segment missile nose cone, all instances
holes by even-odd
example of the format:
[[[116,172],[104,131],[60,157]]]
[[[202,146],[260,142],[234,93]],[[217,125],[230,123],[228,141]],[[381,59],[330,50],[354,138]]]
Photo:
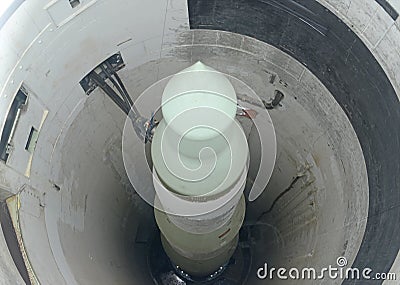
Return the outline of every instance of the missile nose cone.
[[[218,135],[218,132],[224,132],[232,123],[236,115],[237,103],[237,99],[235,91],[231,83],[225,75],[206,65],[199,61],[173,76],[165,87],[162,97],[162,112],[167,124],[176,132],[180,135],[184,134],[188,139],[199,140],[204,140],[212,138]]]

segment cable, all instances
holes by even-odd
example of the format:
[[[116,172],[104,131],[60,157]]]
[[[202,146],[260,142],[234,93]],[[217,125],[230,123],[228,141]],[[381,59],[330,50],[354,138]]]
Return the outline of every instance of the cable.
[[[302,174],[299,174],[295,177],[287,188],[276,197],[269,209],[261,213],[259,217],[256,219],[256,223],[257,223],[266,215],[272,212],[273,209],[278,201],[287,193],[291,190],[294,189],[294,185],[297,183],[300,178],[305,176],[305,173],[300,173]]]

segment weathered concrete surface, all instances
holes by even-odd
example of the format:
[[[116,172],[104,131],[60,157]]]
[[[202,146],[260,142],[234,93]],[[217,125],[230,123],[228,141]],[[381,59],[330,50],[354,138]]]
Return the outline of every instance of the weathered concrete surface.
[[[376,3],[357,0],[340,0],[323,2],[360,36],[368,48],[364,47],[357,38],[344,24],[310,0],[306,2],[307,7],[318,12],[331,29],[327,38],[336,35],[329,44],[317,40],[322,36],[298,19],[290,20],[285,15],[271,8],[249,11],[240,3],[254,3],[238,1],[234,9],[247,15],[242,22],[239,17],[218,19],[219,11],[232,9],[232,1],[225,5],[223,0],[211,8],[207,7],[208,1],[204,1],[204,13],[212,12],[212,18],[202,17],[214,25],[206,28],[220,28],[219,24],[251,36],[271,36],[271,41],[293,55],[310,68],[335,96],[340,92],[339,101],[354,125],[367,157],[373,205],[370,209],[370,225],[365,239],[370,248],[360,254],[358,265],[368,264],[372,261],[379,266],[374,270],[388,270],[397,252],[399,234],[392,220],[398,220],[398,160],[394,154],[398,149],[398,103],[389,82],[377,63],[370,59],[367,48],[371,50],[385,71],[395,89],[399,91],[399,35],[398,22],[392,22],[378,7]],[[145,77],[139,76],[138,90],[147,86],[159,77],[184,67],[186,63],[169,59],[169,64],[160,65],[155,69],[146,69],[146,63],[168,53],[169,48],[174,46],[175,34],[188,28],[186,1],[172,1],[156,11],[162,15],[166,10],[168,17],[157,22],[155,29],[149,32],[142,23],[156,14],[151,4],[145,9],[136,8],[134,1],[120,1],[118,5],[105,1],[99,1],[93,6],[90,1],[81,1],[85,9],[60,27],[60,18],[51,18],[53,11],[48,12],[40,1],[25,1],[21,8],[1,31],[0,44],[2,48],[0,78],[1,93],[0,98],[1,114],[5,112],[21,81],[28,84],[50,112],[33,159],[31,179],[27,180],[24,175],[1,163],[0,180],[15,194],[23,184],[29,183],[40,198],[43,193],[55,193],[54,185],[63,181],[54,181],[60,172],[60,166],[54,154],[60,151],[56,146],[65,136],[74,119],[81,111],[82,102],[86,99],[77,83],[84,74],[110,53],[121,49],[129,60],[128,69],[144,64],[137,72],[147,72]],[[278,65],[283,65],[290,78],[300,80],[304,74],[304,66],[278,51],[272,57],[281,58]],[[259,53],[258,46],[242,42],[243,37],[229,35],[221,33],[218,42],[239,49],[243,43],[253,56]],[[78,230],[82,228],[81,207],[71,208],[63,218],[68,223],[61,231],[67,231],[72,224]],[[25,208],[27,233],[32,219],[39,223],[37,206]],[[91,22],[87,19],[100,19],[99,14],[111,12],[114,20],[107,23],[99,20]],[[265,21],[253,24],[259,13],[266,17],[271,10],[277,12]],[[88,154],[74,156],[83,159],[97,154],[102,145],[95,152],[92,148]],[[199,43],[215,39],[192,37],[192,43]],[[48,210],[52,211],[58,204],[48,197]],[[136,22],[131,22],[133,10],[142,12]],[[303,27],[306,34],[292,32],[295,26]],[[34,239],[27,241],[30,250],[35,251]],[[85,204],[81,195],[74,203],[81,206]],[[63,16],[73,13],[69,6],[65,8]],[[343,72],[333,72],[340,66],[346,67]],[[124,81],[131,77],[130,73],[124,73]],[[36,204],[36,200],[25,200],[29,204]],[[99,36],[94,32],[99,29],[103,31]],[[39,269],[46,275],[46,266]],[[16,150],[14,163],[20,155]],[[9,256],[3,255],[4,260],[9,260]],[[68,202],[64,201],[64,208],[68,207]],[[41,263],[38,253],[36,262]],[[71,201],[73,196],[65,193]],[[160,45],[165,49],[159,52]],[[17,18],[25,20],[22,24]],[[59,230],[53,225],[52,230]],[[292,166],[291,173],[296,171]],[[82,136],[87,134],[76,132]]]
[[[400,106],[398,98],[388,78],[372,54],[353,31],[320,4],[313,2],[303,3],[308,10],[301,12],[307,18],[300,19],[296,13],[300,7],[288,4],[294,13],[282,13],[282,8],[278,8],[267,1],[261,2],[225,1],[189,1],[189,8],[191,27],[225,30],[251,36],[271,44],[290,54],[306,66],[321,80],[345,111],[356,132],[364,153],[369,179],[370,199],[367,226],[363,242],[353,266],[361,268],[373,265],[375,272],[387,272],[391,267],[400,247],[400,227],[391,221],[400,216],[400,193],[394,189],[399,188],[398,174],[400,170],[400,161],[393,155],[400,148]],[[375,284],[382,281],[370,281]],[[376,103],[372,107],[371,102]]]
[[[8,285],[24,285],[25,283],[22,278],[16,267],[14,262],[10,254],[9,249],[5,240],[2,227],[0,227],[0,261],[1,259],[0,268],[0,280],[1,284]]]

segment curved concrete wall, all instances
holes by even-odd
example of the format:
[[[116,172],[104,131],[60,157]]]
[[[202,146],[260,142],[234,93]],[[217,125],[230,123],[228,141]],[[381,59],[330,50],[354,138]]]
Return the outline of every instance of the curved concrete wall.
[[[306,66],[326,86],[342,107],[355,129],[366,159],[369,181],[369,194],[370,204],[366,233],[354,266],[364,267],[374,260],[374,270],[384,272],[390,269],[398,252],[400,241],[399,228],[393,222],[400,214],[397,208],[399,204],[399,159],[394,155],[399,148],[399,104],[395,89],[399,95],[400,37],[399,23],[390,18],[375,1],[321,1],[333,14],[314,1],[307,2],[305,6],[309,11],[300,10],[300,15],[306,15],[312,22],[301,21],[298,16],[286,12],[269,3],[235,1],[189,1],[189,11],[185,1],[171,0],[167,2],[151,1],[144,3],[129,1],[82,1],[78,7],[72,8],[66,0],[49,2],[24,1],[0,30],[1,61],[0,80],[0,114],[6,114],[13,98],[22,81],[30,92],[31,99],[15,134],[15,138],[22,138],[19,146],[17,141],[9,162],[1,165],[1,187],[20,194],[30,206],[24,228],[27,233],[36,227],[34,239],[27,239],[27,249],[39,246],[41,255],[30,254],[31,263],[38,264],[46,255],[50,263],[39,269],[43,284],[54,284],[71,277],[71,271],[60,272],[62,249],[60,244],[52,244],[57,238],[47,240],[46,231],[58,235],[53,222],[45,215],[46,211],[57,211],[57,203],[63,203],[54,185],[66,190],[71,187],[63,177],[60,147],[74,140],[67,135],[77,117],[88,103],[78,83],[83,76],[106,57],[119,50],[128,58],[127,70],[132,70],[140,65],[163,56],[164,50],[176,45],[179,33],[190,27],[225,30],[253,37],[280,48]],[[44,114],[48,114],[42,126],[34,156],[32,160],[20,149],[32,123],[39,125]],[[165,66],[136,82],[136,95],[150,83],[166,74],[176,72],[183,66],[177,64],[170,70]],[[76,209],[63,219],[79,225],[80,209]],[[298,69],[297,63],[287,64]]]
[[[399,202],[398,183],[394,178],[399,172],[400,161],[393,155],[399,147],[399,134],[400,114],[398,98],[390,82],[374,57],[353,32],[332,14],[316,3],[308,3],[304,6],[309,9],[308,17],[300,19],[296,14],[297,7],[291,7],[292,13],[282,14],[282,8],[271,2],[244,3],[240,1],[234,3],[207,1],[189,1],[189,11],[192,28],[205,28],[226,30],[251,36],[274,45],[295,57],[314,73],[331,92],[345,111],[355,129],[364,152],[369,178],[369,212],[366,231],[363,242],[353,266],[364,269],[374,259],[374,269],[378,272],[387,272],[391,267],[397,255],[400,243],[398,230],[390,220],[400,214],[396,206]],[[370,108],[370,102],[376,102],[375,108]],[[383,137],[393,138],[382,142]],[[385,110],[385,117],[382,112],[377,110]]]
[[[389,14],[375,1],[366,2],[364,1],[353,1],[320,1],[320,3],[326,7],[339,18],[349,27],[353,30],[368,48],[382,67],[390,81],[398,97],[400,98],[400,78],[397,71],[400,67],[400,51],[399,47],[400,33],[400,20],[398,16],[396,19],[391,18]],[[400,255],[398,254],[389,272],[399,272],[400,268]],[[386,1],[396,13],[400,14],[400,5],[398,1],[392,0]],[[387,281],[383,284],[396,284],[397,281]]]

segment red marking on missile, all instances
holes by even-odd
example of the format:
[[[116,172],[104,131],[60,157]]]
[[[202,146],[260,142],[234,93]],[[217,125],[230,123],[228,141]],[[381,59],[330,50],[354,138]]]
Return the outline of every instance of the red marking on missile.
[[[227,230],[219,236],[218,237],[218,238],[222,238],[227,234],[230,232],[231,228],[230,228]]]

